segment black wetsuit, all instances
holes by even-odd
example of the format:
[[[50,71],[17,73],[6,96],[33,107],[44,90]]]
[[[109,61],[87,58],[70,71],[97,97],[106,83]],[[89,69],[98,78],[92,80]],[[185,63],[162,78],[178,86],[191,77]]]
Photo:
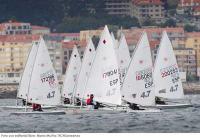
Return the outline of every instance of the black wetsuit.
[[[33,105],[31,104],[33,103],[27,103],[26,104],[26,100],[24,98],[22,101],[23,106],[26,106],[26,105],[27,104],[27,106],[29,106]]]
[[[105,107],[105,106],[98,102],[95,102],[97,103],[92,105],[94,105],[94,109],[97,109]]]
[[[127,103],[129,104],[129,108],[131,108],[133,110],[145,110],[140,108],[139,107],[137,104],[132,103]]]
[[[65,98],[64,100],[64,104],[70,104],[70,99],[69,98]]]
[[[166,103],[159,98],[157,96],[155,100],[156,104],[158,104],[165,105]]]
[[[78,97],[76,100],[76,104],[77,106],[81,106],[81,101]]]

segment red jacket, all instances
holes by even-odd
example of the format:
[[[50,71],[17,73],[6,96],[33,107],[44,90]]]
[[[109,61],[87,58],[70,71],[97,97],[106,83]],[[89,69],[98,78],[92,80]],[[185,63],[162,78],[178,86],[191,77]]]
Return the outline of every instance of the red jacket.
[[[92,104],[93,100],[89,98],[88,100],[87,98],[86,104],[88,105],[92,105],[93,103]]]
[[[36,110],[41,109],[41,105],[39,104],[33,104],[32,107],[33,105],[33,110]]]

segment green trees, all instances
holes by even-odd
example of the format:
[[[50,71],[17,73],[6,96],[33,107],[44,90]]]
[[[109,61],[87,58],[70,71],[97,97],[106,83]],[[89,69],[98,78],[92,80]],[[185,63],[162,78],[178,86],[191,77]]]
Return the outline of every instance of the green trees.
[[[135,18],[126,17],[110,16],[107,15],[103,17],[89,16],[85,17],[80,16],[76,17],[65,17],[61,23],[56,26],[56,32],[78,32],[81,30],[92,29],[96,29],[100,27],[103,27],[105,24],[110,25],[114,25],[119,27],[128,28],[136,26],[139,26],[138,20]]]
[[[93,29],[104,26],[106,24],[114,25],[119,26],[123,26],[124,28],[128,28],[134,26],[139,26],[138,19],[129,17],[111,16],[107,15],[105,11],[105,5],[104,0],[19,0],[0,0],[0,22],[4,22],[11,19],[15,19],[19,21],[25,22],[29,22],[33,24],[41,25],[51,27],[52,30],[58,32],[78,32],[83,29]]]
[[[184,30],[188,32],[191,32],[198,31],[198,28],[196,26],[187,24],[184,26]]]
[[[178,4],[179,0],[167,0],[166,3],[167,6],[165,6],[169,9],[176,9],[176,8]],[[164,1],[165,0],[163,0],[163,1]]]
[[[176,27],[176,21],[174,19],[170,18],[171,19],[166,20],[165,24],[164,22],[164,27]]]
[[[153,21],[150,17],[146,19],[142,24],[142,26],[155,26],[158,25],[154,22],[156,21]]]

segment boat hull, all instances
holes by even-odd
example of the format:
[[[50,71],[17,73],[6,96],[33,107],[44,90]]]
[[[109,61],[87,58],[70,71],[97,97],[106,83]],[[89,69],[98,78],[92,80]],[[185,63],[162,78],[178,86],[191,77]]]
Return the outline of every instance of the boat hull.
[[[158,113],[162,111],[159,109],[152,109],[138,110],[133,110],[129,109],[128,108],[127,113]]]
[[[1,106],[1,108],[6,109],[32,109],[32,106],[26,106],[28,107],[22,106]],[[42,109],[49,109],[56,108],[56,106],[42,106]]]
[[[67,113],[64,111],[31,111],[29,112],[14,112],[9,114],[14,115],[30,115],[34,114],[41,115],[39,114],[44,115],[62,115]]]
[[[175,109],[184,108],[193,107],[193,105],[191,104],[172,104],[160,105],[158,104],[154,106],[149,107],[151,108],[164,109]]]
[[[68,104],[64,104],[58,107],[63,108],[69,108],[76,109],[81,108],[85,108],[85,106],[81,106],[83,107],[74,105]]]
[[[126,110],[121,108],[113,108],[107,107],[96,109],[95,109],[91,107],[88,107],[84,108],[71,108],[67,109],[66,113],[82,113],[95,112],[93,113],[98,112],[103,113],[118,112],[126,112]]]

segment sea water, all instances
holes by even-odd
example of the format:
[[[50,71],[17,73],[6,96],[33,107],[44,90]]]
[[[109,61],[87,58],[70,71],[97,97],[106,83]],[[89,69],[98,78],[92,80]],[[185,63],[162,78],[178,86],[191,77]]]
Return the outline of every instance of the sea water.
[[[192,107],[183,109],[173,109],[163,110],[158,113],[134,113],[112,112],[83,112],[69,111],[65,109],[67,114],[63,115],[10,115],[10,113],[18,110],[8,110],[0,109],[0,132],[24,132],[31,133],[38,132],[60,133],[58,132],[67,133],[102,133],[100,132],[109,133],[121,133],[126,132],[130,133],[143,132],[200,132],[200,105],[200,95],[189,95],[185,96],[196,106]],[[15,99],[0,99],[0,105],[15,105]]]

